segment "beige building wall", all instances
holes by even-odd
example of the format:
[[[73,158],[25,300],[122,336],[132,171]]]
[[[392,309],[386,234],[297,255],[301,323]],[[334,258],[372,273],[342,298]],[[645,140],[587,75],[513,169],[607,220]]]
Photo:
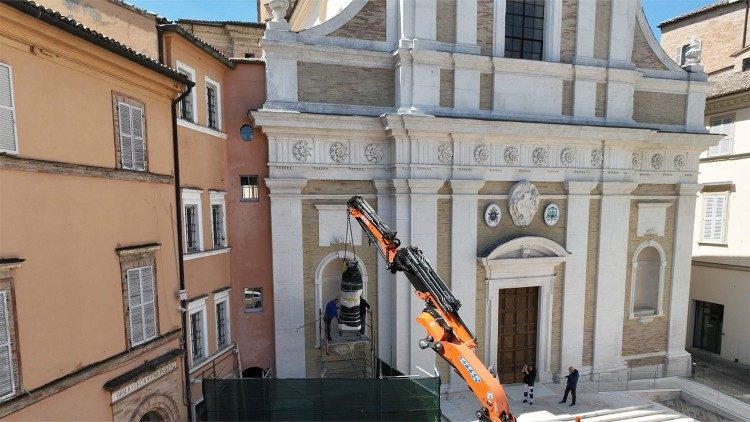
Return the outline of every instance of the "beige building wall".
[[[179,289],[175,234],[172,227],[175,215],[171,118],[171,101],[183,88],[176,73],[160,74],[151,69],[161,67],[153,61],[149,68],[51,26],[3,3],[0,7],[0,62],[11,67],[18,152],[0,155],[0,257],[26,260],[14,269],[0,263],[0,277],[12,290],[12,310],[15,321],[15,353],[13,365],[19,367],[15,396],[0,402],[0,416],[13,420],[86,419],[136,419],[157,407],[166,419],[185,418],[179,358],[169,353],[180,348],[179,335],[181,320],[176,294]],[[130,266],[153,265],[155,274],[156,337],[141,345],[132,345],[127,332],[130,328],[123,260],[129,259],[122,248],[142,248]],[[143,104],[146,171],[123,170],[117,158],[114,94]],[[176,365],[166,375],[113,402],[112,392],[101,387],[137,367],[148,374],[144,361],[167,357],[163,363]],[[150,393],[167,404],[161,406],[143,400]]]

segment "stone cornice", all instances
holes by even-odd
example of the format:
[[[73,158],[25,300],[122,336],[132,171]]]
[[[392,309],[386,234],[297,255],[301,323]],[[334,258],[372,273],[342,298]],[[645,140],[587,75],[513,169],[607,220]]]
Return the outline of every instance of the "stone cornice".
[[[701,190],[701,184],[696,184],[682,183],[678,185],[678,192],[679,196],[694,196]]]
[[[265,181],[266,186],[270,189],[271,193],[270,192],[271,197],[275,196],[300,195],[302,190],[307,184],[307,179],[280,179],[266,178]]]
[[[569,195],[590,195],[592,190],[597,186],[598,182],[574,181],[570,181],[563,183]]]
[[[546,76],[561,77],[564,79],[572,79],[573,75],[573,66],[569,64],[541,61],[493,57],[492,60],[494,67],[496,73],[511,73],[532,74],[536,76]]]
[[[726,112],[748,107],[750,107],[750,91],[740,93],[706,100],[705,111],[706,115]]]
[[[161,243],[152,243],[148,244],[123,247],[119,247],[114,250],[120,257],[125,256],[144,253],[148,253],[153,252],[161,248]]]
[[[277,59],[293,59],[299,62],[308,62],[374,68],[385,68],[390,69],[394,67],[395,60],[393,54],[389,52],[357,49],[331,45],[309,44],[298,42],[262,39],[260,45],[264,49],[266,61]]]
[[[638,187],[638,183],[624,182],[602,182],[602,196],[610,196],[629,195]]]
[[[483,180],[450,180],[450,184],[453,195],[477,195],[479,191],[484,185],[486,182]]]
[[[436,195],[438,190],[444,185],[445,181],[438,179],[408,179],[408,185],[410,189],[410,194],[421,194]]]

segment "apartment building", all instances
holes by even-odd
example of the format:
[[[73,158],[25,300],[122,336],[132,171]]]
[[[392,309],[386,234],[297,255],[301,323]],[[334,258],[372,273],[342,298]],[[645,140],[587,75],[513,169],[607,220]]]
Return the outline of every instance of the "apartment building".
[[[172,122],[173,103],[192,82],[173,70],[54,11],[27,1],[0,1],[0,244],[0,416],[7,420],[182,420],[187,419],[179,290],[178,240],[173,229],[177,214]]]
[[[750,319],[750,243],[747,236],[750,231],[746,210],[750,207],[750,185],[746,166],[750,161],[750,41],[747,36],[748,28],[747,1],[722,1],[681,15],[661,23],[662,35],[661,42],[667,52],[674,54],[675,60],[683,61],[691,46],[699,51],[700,63],[708,72],[708,79],[712,84],[707,93],[704,123],[712,133],[721,134],[722,140],[700,155],[699,180],[701,186],[696,207],[695,232],[693,247],[690,305],[687,321],[687,348],[730,362],[736,362],[746,368],[750,365],[750,330],[747,323]]]
[[[363,194],[406,245],[418,246],[462,303],[461,316],[478,337],[477,355],[488,365],[495,364],[502,382],[520,382],[518,368],[524,363],[535,363],[541,381],[562,380],[570,365],[578,368],[583,379],[626,380],[629,368],[648,368],[670,376],[689,372],[691,359],[684,348],[699,154],[718,139],[703,127],[707,75],[697,68],[678,66],[657,44],[638,1],[511,0],[507,1],[353,1],[263,2],[272,13],[261,43],[266,63],[267,93],[262,109],[249,112],[268,139],[274,291],[276,375],[280,377],[318,377],[324,375],[327,360],[315,320],[337,289],[342,257],[357,260],[365,285],[363,293],[376,315],[377,356],[401,373],[418,374],[437,365],[449,390],[466,389],[466,384],[430,352],[417,346],[425,331],[414,321],[424,307],[403,275],[390,274],[359,230],[346,236],[346,199]],[[343,242],[348,238],[356,245],[356,258]]]

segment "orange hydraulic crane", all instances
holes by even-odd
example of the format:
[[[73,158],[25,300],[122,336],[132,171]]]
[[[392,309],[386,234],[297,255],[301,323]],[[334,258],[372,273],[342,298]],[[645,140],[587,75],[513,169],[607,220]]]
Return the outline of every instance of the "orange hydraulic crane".
[[[425,307],[416,320],[427,332],[427,337],[418,341],[421,349],[431,348],[451,365],[467,383],[482,405],[475,415],[481,420],[496,422],[508,422],[517,420],[511,414],[502,385],[478,358],[474,350],[478,347],[475,336],[462,320],[458,313],[460,302],[440,278],[419,249],[413,246],[400,248],[400,242],[396,235],[361,196],[354,196],[347,202],[349,215],[356,219],[387,263],[389,270],[393,273],[400,271],[404,273],[416,290],[416,295],[425,302]]]

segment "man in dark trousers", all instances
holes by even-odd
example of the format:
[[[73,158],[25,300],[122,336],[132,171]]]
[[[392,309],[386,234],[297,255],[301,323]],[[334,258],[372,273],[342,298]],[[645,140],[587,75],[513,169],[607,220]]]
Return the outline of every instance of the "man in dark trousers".
[[[567,380],[567,384],[563,399],[558,403],[565,403],[567,399],[569,391],[572,396],[572,402],[569,406],[574,406],[576,403],[576,393],[577,383],[579,376],[578,370],[573,367],[569,367],[569,374],[570,375],[566,376]]]
[[[524,389],[524,398],[523,403],[528,403],[533,406],[534,392],[534,384],[536,376],[536,371],[533,365],[524,365],[522,372],[524,375],[523,379]]]
[[[332,341],[331,332],[331,322],[333,319],[338,317],[338,310],[339,298],[338,296],[333,299],[327,303],[324,316],[325,326],[325,333],[328,341]]]
[[[371,309],[369,304],[361,295],[360,298],[359,308],[360,314],[360,335],[364,335],[366,326],[366,315],[367,309]]]

